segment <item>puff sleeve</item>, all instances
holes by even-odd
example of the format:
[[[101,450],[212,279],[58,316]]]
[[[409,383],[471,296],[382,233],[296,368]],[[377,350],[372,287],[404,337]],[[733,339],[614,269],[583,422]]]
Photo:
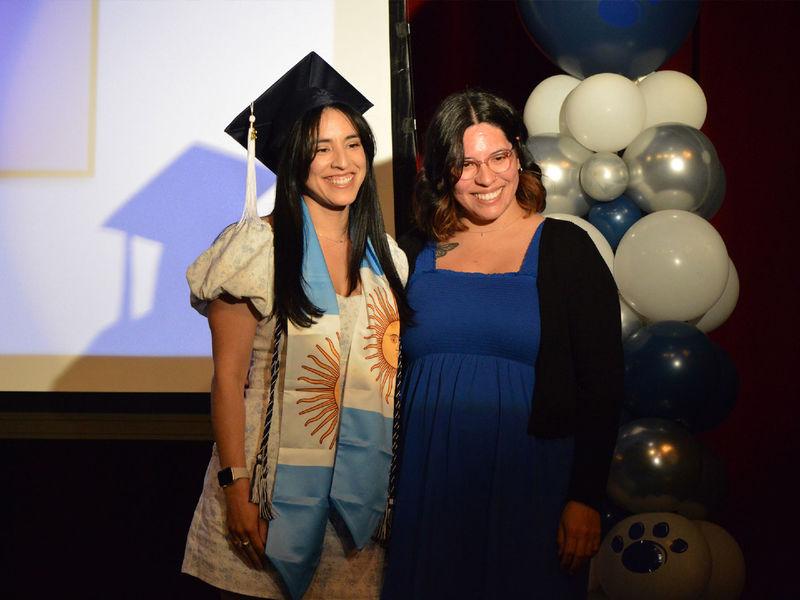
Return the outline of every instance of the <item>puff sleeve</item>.
[[[270,224],[263,222],[230,225],[222,232],[208,249],[204,252],[188,267],[186,275],[190,290],[190,303],[201,314],[206,315],[209,303],[224,294],[240,299],[248,299],[263,318],[271,314],[273,306],[273,281],[274,259],[273,233]]]

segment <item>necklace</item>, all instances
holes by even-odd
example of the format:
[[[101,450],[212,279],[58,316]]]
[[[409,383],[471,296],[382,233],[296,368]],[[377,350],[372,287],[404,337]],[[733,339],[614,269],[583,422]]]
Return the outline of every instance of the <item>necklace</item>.
[[[347,236],[339,240],[327,237],[317,232],[317,236],[328,241],[335,243],[340,244],[344,243],[349,240],[349,237]]]
[[[493,228],[492,229],[474,230],[466,229],[461,233],[467,233],[474,234],[478,233],[482,238],[485,233],[489,233],[507,230],[509,228],[524,218],[525,215],[522,215],[510,223],[501,227]]]

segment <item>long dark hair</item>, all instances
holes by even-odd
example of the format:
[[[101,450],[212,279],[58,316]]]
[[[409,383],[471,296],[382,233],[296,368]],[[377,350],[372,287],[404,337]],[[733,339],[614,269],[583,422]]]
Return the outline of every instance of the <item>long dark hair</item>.
[[[522,168],[516,194],[517,202],[528,211],[542,211],[545,205],[545,191],[541,181],[541,171],[525,145],[528,134],[521,115],[512,105],[502,98],[481,90],[474,89],[450,95],[439,105],[427,130],[423,166],[417,177],[414,198],[414,214],[417,227],[433,240],[442,241],[464,228],[460,221],[461,209],[454,197],[454,188],[460,177],[464,157],[463,138],[467,127],[481,123],[488,123],[501,129],[512,146]]]
[[[311,302],[304,289],[302,271],[305,242],[302,209],[302,196],[316,149],[320,121],[324,108],[333,108],[345,115],[356,129],[367,159],[367,173],[355,199],[349,209],[349,230],[352,246],[348,267],[349,294],[355,290],[360,280],[359,271],[369,239],[397,302],[401,320],[411,314],[401,282],[394,265],[387,240],[373,170],[375,143],[371,129],[361,114],[346,104],[333,103],[310,110],[294,124],[284,147],[277,174],[275,205],[272,215],[274,235],[274,282],[275,298],[273,316],[289,320],[299,327],[310,327],[324,312]]]

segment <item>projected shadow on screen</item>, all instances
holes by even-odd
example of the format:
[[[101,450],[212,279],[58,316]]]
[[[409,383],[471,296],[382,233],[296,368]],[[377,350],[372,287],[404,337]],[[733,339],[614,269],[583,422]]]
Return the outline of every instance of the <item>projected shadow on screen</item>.
[[[99,364],[104,369],[125,369],[124,362],[109,360],[99,363],[95,357],[164,357],[207,356],[210,352],[210,338],[206,321],[189,307],[189,292],[185,277],[185,269],[215,238],[225,226],[239,219],[243,205],[246,160],[233,158],[208,148],[196,145],[188,149],[126,202],[105,222],[105,226],[125,233],[124,263],[119,266],[124,272],[118,321],[97,336],[79,359],[57,379],[56,390],[87,389],[86,381],[113,378],[114,373],[96,373]],[[140,253],[134,251],[137,246],[141,249],[143,240],[145,246],[160,252],[155,274],[142,268]],[[274,184],[274,175],[258,164],[258,195]],[[144,286],[146,307],[142,310],[142,286]],[[150,251],[150,263],[154,255]]]

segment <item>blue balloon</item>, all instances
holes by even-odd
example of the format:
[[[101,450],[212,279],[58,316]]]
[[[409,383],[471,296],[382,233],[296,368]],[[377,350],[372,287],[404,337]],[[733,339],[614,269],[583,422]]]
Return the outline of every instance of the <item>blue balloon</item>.
[[[709,430],[721,424],[731,412],[737,400],[739,387],[739,379],[737,369],[730,356],[721,346],[713,342],[712,343],[717,363],[716,378],[713,391],[698,408],[695,426],[695,430]]]
[[[588,214],[588,221],[600,231],[615,251],[625,233],[636,221],[642,217],[643,213],[637,204],[624,195],[612,201],[608,202],[597,202],[591,208]]]
[[[624,343],[625,365],[625,389],[624,404],[636,417],[661,418],[676,421],[695,431],[706,428],[707,424],[716,420],[708,414],[706,403],[716,404],[716,388],[720,380],[721,363],[719,353],[707,336],[693,325],[676,321],[663,321],[646,326],[629,337]],[[711,412],[718,417],[718,411],[714,407]]]
[[[656,70],[678,49],[693,27],[699,11],[699,0],[672,1],[652,0],[589,0],[575,1],[553,0],[518,0],[519,12],[527,29],[537,44],[548,58],[566,72],[581,79],[599,73],[609,72],[618,73],[633,79]]]

